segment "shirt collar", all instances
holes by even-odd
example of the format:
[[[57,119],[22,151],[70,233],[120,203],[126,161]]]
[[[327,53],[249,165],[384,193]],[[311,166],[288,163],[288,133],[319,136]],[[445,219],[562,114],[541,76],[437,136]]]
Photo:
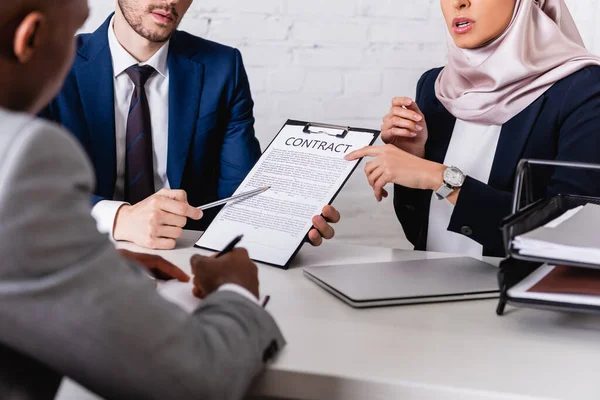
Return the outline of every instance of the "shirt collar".
[[[115,78],[122,74],[125,70],[134,65],[148,65],[154,68],[158,73],[164,77],[168,77],[168,52],[170,42],[166,42],[147,62],[140,63],[130,54],[126,50],[119,42],[115,34],[113,25],[114,21],[114,16],[110,23],[108,31],[108,40],[112,59],[114,75]]]

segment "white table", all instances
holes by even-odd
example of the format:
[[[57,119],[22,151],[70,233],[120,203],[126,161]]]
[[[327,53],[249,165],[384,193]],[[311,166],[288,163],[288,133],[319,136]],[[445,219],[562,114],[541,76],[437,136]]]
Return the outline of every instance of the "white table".
[[[273,296],[267,308],[275,317],[289,343],[252,390],[253,395],[298,400],[326,400],[441,399],[445,400],[498,399],[600,399],[600,382],[598,371],[600,360],[600,318],[587,315],[510,308],[504,317],[495,316],[496,300],[491,300],[360,310],[352,309],[304,277],[301,266],[443,257],[448,255],[345,245],[332,242],[315,249],[305,245],[291,270],[285,271],[260,265],[261,292]],[[176,250],[158,253],[188,271],[190,254],[205,252],[190,247],[197,235],[188,231]],[[84,399],[83,393],[71,383],[66,383],[58,399]],[[136,246],[124,245],[132,250]]]

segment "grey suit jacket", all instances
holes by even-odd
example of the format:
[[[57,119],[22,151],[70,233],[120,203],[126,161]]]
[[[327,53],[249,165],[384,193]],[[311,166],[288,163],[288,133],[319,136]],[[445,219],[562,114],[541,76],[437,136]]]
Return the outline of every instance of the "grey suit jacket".
[[[130,264],[120,257],[106,236],[99,234],[90,212],[90,199],[94,186],[92,169],[82,150],[70,135],[54,125],[0,109],[0,353],[9,355],[0,357],[0,399],[44,398],[34,389],[46,381],[48,399],[52,398],[57,387],[55,374],[68,376],[102,397],[113,399],[238,399],[243,397],[252,381],[263,369],[265,364],[284,344],[284,340],[272,317],[260,307],[235,293],[221,292],[212,295],[191,315],[163,299],[138,266]],[[27,365],[38,363],[40,375],[23,377],[15,366],[17,362]]]

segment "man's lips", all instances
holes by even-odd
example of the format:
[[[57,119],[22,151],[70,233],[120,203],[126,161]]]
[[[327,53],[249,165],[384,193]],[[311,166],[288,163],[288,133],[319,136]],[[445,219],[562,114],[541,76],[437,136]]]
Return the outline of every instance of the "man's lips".
[[[471,30],[473,25],[475,21],[462,17],[458,17],[454,19],[452,23],[453,31],[458,34],[463,34],[467,33]]]
[[[154,10],[153,12],[152,10],[152,14],[155,18],[164,23],[170,23],[175,21],[175,18],[172,13],[164,11],[158,10]]]

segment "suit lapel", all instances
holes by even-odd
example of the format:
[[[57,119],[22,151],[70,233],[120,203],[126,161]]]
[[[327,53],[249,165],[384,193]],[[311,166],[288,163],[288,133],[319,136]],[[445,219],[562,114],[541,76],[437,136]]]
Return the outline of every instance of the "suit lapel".
[[[543,95],[519,114],[504,124],[502,128],[491,173],[489,180],[489,184],[494,187],[508,189],[513,180],[517,165],[520,160],[525,148],[526,144],[545,101],[545,96]]]
[[[86,44],[79,50],[79,54],[87,60],[78,63],[74,68],[83,108],[89,131],[92,152],[96,168],[103,173],[97,174],[99,178],[98,188],[102,195],[110,197],[113,193],[116,180],[116,151],[114,101],[114,89],[112,60],[108,40],[108,29],[110,18],[91,36]]]
[[[193,60],[186,54],[185,45],[179,43],[177,33],[172,39],[169,51],[169,121],[168,144],[167,174],[171,188],[180,188],[181,183],[193,136],[195,131],[204,79],[204,65]]]

